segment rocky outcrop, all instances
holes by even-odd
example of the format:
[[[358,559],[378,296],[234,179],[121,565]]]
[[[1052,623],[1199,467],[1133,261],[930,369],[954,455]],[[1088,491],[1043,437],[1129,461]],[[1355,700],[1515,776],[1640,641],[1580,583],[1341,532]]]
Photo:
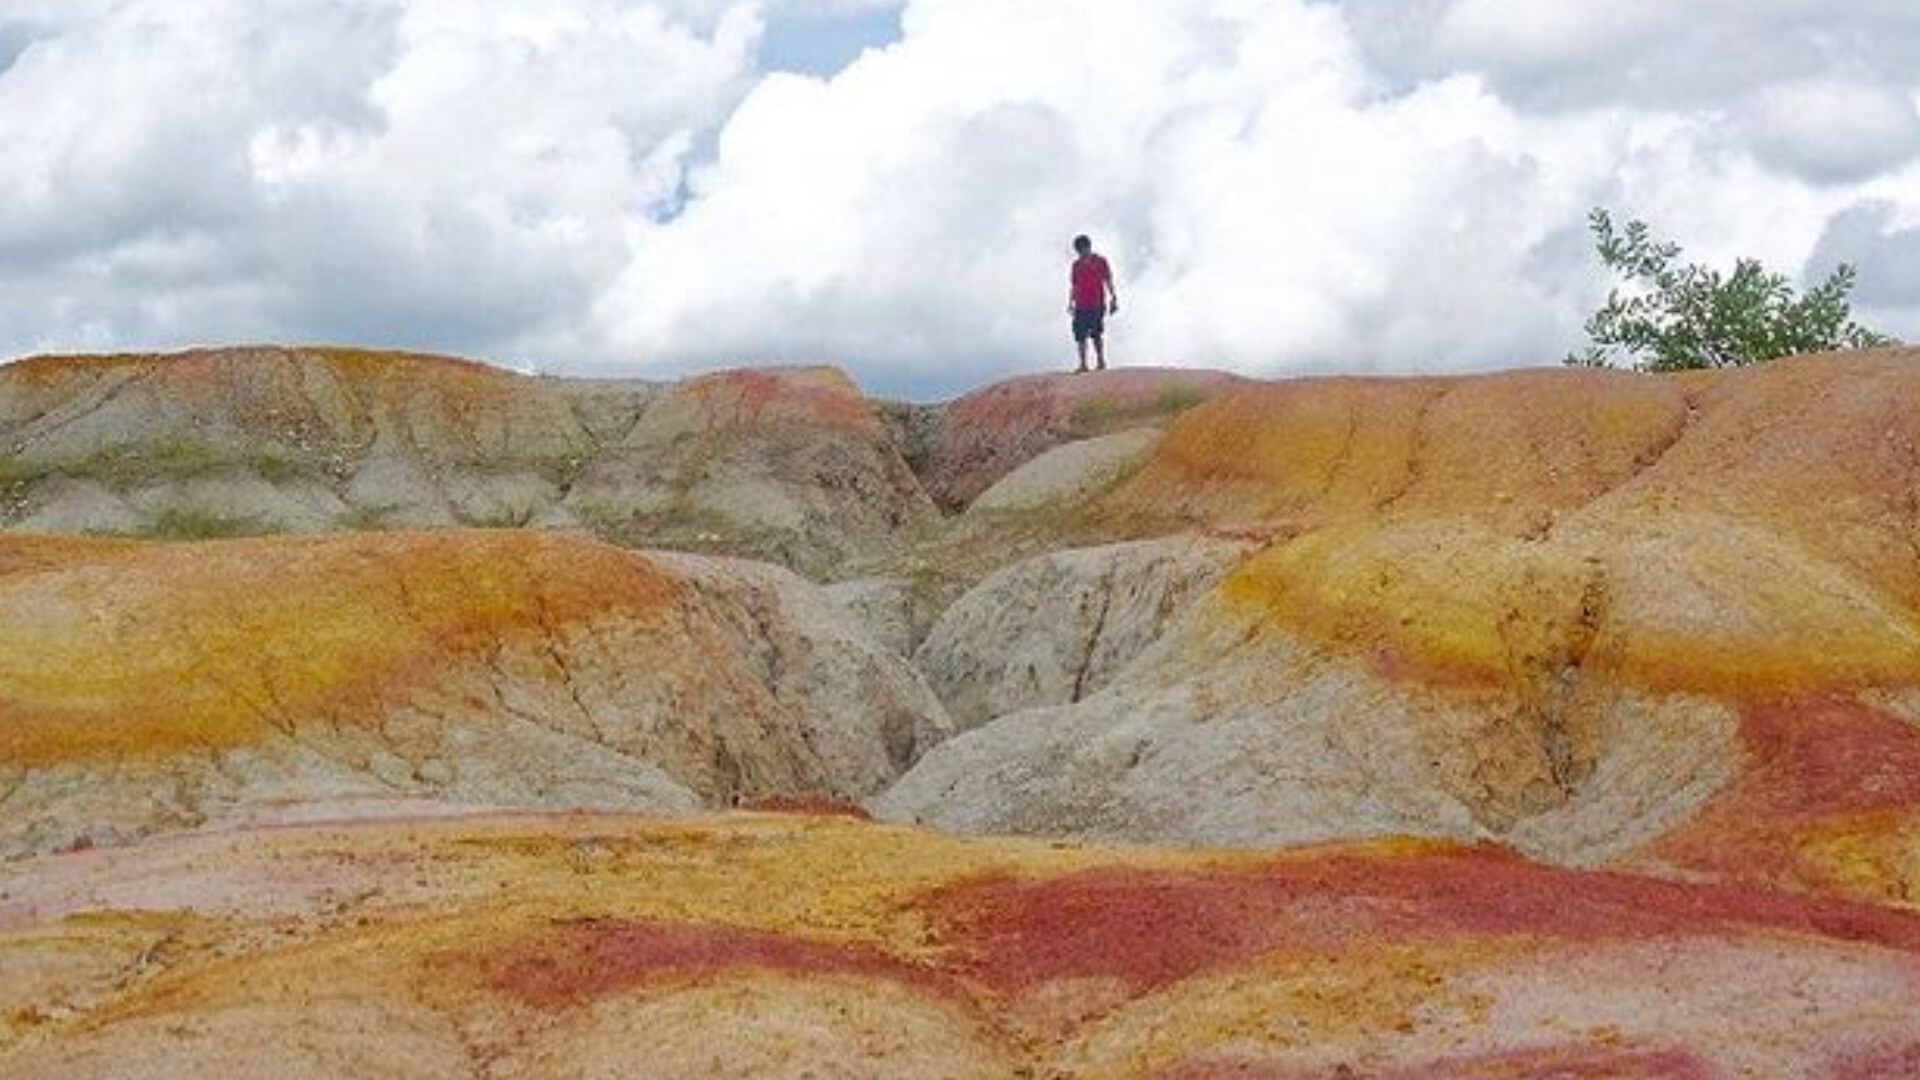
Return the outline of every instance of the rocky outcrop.
[[[1249,550],[1243,543],[1193,536],[1045,555],[992,575],[946,610],[915,655],[915,662],[963,730],[1024,709],[1079,702],[1102,689],[1163,634],[1192,601],[1210,590]]]
[[[0,539],[0,649],[0,855],[124,841],[156,831],[268,816],[364,813],[415,800],[474,806],[612,806],[677,811],[772,796],[860,797],[882,788],[950,730],[943,709],[901,659],[874,642],[818,589],[777,567],[681,555],[643,556],[559,534],[445,531],[167,545]]]
[[[536,378],[447,358],[341,350],[260,348],[203,351],[172,356],[37,358],[0,367],[0,526],[23,531],[98,532],[177,537],[373,528],[583,526],[633,546],[661,545],[771,559],[816,575],[853,559],[890,554],[935,513],[881,418],[846,377],[827,368],[726,372],[668,385]]]

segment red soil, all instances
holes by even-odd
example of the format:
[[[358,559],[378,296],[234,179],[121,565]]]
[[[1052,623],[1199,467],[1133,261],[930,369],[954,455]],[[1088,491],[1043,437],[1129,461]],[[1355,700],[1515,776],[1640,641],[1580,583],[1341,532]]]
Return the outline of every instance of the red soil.
[[[1762,815],[1778,820],[1793,820],[1859,811],[1920,807],[1920,731],[1898,718],[1854,702],[1812,701],[1755,707],[1744,716],[1742,736],[1753,764],[1732,791],[1724,794],[1713,809],[1746,817]]]
[[[936,980],[931,972],[873,950],[804,940],[778,934],[724,926],[665,922],[639,923],[608,919],[565,921],[515,943],[453,958],[456,964],[478,971],[480,984],[536,1007],[555,1010],[587,1004],[651,983],[691,979],[731,969],[752,968],[812,977],[846,974],[925,984]]]
[[[1780,932],[1873,943],[1920,953],[1920,916],[1877,907],[1717,884],[1682,884],[1604,872],[1585,872],[1542,867],[1490,849],[1462,849],[1423,855],[1338,854],[1277,860],[1264,870],[1191,873],[1100,869],[1047,880],[988,877],[937,890],[922,901],[943,940],[952,944],[955,972],[1000,993],[1018,993],[1058,978],[1109,977],[1145,992],[1202,972],[1281,951],[1320,953],[1367,947],[1375,942],[1525,936],[1562,940],[1637,939],[1666,936]]]
[[[1415,855],[1348,853],[1276,860],[1263,869],[1189,872],[1099,869],[1048,879],[981,878],[936,890],[917,904],[946,952],[932,967],[869,946],[834,944],[734,926],[596,919],[560,922],[507,944],[448,958],[483,986],[539,1008],[563,1010],[654,983],[679,982],[745,967],[809,977],[852,974],[950,994],[971,987],[1010,997],[1062,979],[1111,978],[1142,994],[1198,974],[1285,951],[1316,955],[1368,948],[1379,942],[1516,937],[1585,941],[1772,932],[1864,942],[1920,953],[1920,916],[1883,908],[1719,885],[1688,885],[1606,873],[1545,869],[1491,849],[1462,849]],[[1547,1073],[1514,1067],[1516,1076],[1600,1077],[1623,1059],[1555,1053]],[[1643,1055],[1641,1075],[1687,1080],[1695,1075],[1683,1059]],[[1443,1065],[1407,1078],[1506,1074]]]
[[[1741,730],[1747,762],[1739,780],[1712,800],[1688,824],[1658,841],[1649,852],[1664,861],[1728,877],[1813,884],[1804,877],[1818,871],[1801,865],[1797,845],[1806,830],[1823,822],[1896,813],[1920,813],[1920,731],[1902,720],[1854,702],[1815,700],[1757,706],[1746,711]]]

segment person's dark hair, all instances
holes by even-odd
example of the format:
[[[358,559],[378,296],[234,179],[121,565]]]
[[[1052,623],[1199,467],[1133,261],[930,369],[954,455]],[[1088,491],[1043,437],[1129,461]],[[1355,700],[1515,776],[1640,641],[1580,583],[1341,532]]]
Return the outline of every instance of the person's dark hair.
[[[1091,251],[1092,246],[1090,238],[1085,235],[1078,235],[1073,241],[1073,246],[1076,251],[1084,255]]]

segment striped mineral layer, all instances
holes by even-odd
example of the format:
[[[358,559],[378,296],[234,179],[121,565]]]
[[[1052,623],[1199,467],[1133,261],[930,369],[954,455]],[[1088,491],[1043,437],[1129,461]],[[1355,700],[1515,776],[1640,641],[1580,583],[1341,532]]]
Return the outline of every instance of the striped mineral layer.
[[[1017,381],[941,407],[872,403],[830,369],[728,372],[669,385],[541,380],[438,357],[258,348],[158,357],[35,359],[0,369],[0,714],[0,1077],[45,1078],[1048,1077],[1277,1080],[1892,1080],[1920,1076],[1920,353],[1899,350],[1791,359],[1752,370],[1674,377],[1544,370],[1458,379],[1248,381],[1156,371]]]

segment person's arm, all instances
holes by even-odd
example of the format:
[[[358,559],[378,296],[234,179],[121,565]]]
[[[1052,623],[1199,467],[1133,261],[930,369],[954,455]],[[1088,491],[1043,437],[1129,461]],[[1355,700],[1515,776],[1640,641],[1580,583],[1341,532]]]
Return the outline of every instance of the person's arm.
[[[1106,267],[1105,282],[1110,299],[1109,304],[1109,314],[1117,314],[1118,306],[1117,288],[1114,281],[1110,264]]]

